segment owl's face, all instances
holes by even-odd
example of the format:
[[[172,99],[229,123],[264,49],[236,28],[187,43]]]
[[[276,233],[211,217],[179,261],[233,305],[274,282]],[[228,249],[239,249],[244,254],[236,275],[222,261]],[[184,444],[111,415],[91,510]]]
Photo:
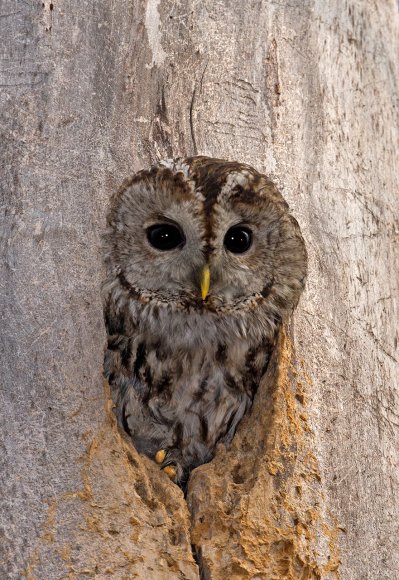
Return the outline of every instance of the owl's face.
[[[197,157],[181,161],[167,161],[148,171],[139,172],[117,196],[109,220],[113,241],[112,254],[115,273],[120,274],[137,295],[160,304],[179,304],[189,309],[217,311],[233,308],[235,312],[268,297],[274,290],[282,300],[291,301],[292,288],[279,289],[279,280],[285,276],[292,280],[294,285],[303,284],[305,251],[295,220],[288,214],[286,204],[272,183],[249,166],[203,157]]]

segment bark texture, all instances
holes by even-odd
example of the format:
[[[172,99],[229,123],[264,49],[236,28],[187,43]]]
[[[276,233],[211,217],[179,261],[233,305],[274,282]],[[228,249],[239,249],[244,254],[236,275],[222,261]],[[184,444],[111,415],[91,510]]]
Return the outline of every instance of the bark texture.
[[[210,0],[28,1],[0,1],[1,211],[1,424],[0,577],[5,578],[245,578],[258,579],[295,578],[391,579],[399,576],[399,435],[398,355],[399,179],[397,153],[399,146],[399,22],[395,0],[296,0],[235,2]],[[279,184],[304,232],[310,256],[308,285],[294,319],[285,328],[251,414],[243,422],[229,452],[220,449],[213,462],[194,471],[187,499],[150,460],[140,457],[116,429],[101,375],[105,338],[100,297],[102,273],[100,239],[110,194],[133,172],[160,158],[198,153],[247,162],[271,176]]]

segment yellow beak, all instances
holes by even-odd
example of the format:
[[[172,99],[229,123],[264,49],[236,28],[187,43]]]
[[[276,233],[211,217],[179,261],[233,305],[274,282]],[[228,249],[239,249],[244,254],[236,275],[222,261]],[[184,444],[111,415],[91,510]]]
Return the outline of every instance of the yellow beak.
[[[208,265],[204,265],[201,275],[201,291],[202,299],[205,300],[205,299],[208,294],[210,286],[210,270]]]

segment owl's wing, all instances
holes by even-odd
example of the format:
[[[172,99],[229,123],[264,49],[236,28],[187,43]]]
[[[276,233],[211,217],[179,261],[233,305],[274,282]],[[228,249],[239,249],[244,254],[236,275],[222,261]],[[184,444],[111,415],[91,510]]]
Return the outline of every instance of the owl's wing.
[[[146,398],[148,387],[123,364],[128,358],[125,350],[129,348],[130,338],[120,335],[111,335],[109,340],[104,362],[104,373],[110,385],[112,399],[115,405],[114,411],[119,424],[129,436],[139,452],[153,457],[165,444],[169,437],[169,431],[168,427],[149,405]]]

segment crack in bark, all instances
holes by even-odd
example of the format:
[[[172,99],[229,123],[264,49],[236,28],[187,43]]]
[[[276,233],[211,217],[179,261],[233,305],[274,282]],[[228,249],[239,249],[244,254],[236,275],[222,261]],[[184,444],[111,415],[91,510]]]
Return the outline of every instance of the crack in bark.
[[[192,141],[193,145],[194,155],[198,155],[198,151],[196,142],[194,126],[193,117],[194,106],[196,94],[196,87],[194,87],[190,105],[190,113],[189,117],[190,121],[190,128]]]

